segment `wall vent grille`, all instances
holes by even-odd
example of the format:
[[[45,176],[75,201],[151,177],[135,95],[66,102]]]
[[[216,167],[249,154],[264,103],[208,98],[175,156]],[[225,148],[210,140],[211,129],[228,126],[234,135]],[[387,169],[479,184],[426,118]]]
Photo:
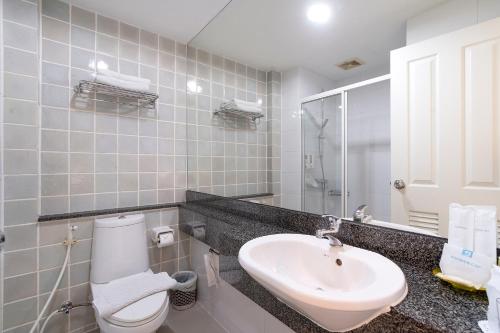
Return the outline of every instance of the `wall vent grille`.
[[[500,244],[500,219],[498,220],[497,221],[497,248]]]
[[[360,66],[364,64],[365,63],[361,60],[357,58],[354,58],[347,60],[339,64],[336,66],[344,70],[348,70],[359,67]]]
[[[437,213],[423,212],[409,211],[409,225],[418,228],[426,230],[438,236],[439,228],[439,217]]]

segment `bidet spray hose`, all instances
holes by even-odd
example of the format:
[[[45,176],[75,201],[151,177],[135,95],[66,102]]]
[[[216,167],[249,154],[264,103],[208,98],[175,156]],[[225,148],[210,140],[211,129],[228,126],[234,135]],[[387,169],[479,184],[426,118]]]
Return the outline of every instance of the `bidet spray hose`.
[[[51,318],[58,313],[59,313],[59,310],[56,310],[52,312],[46,319],[40,331],[40,333],[43,333],[44,332],[47,325]]]
[[[85,303],[73,305],[72,302],[68,301],[64,303],[63,303],[59,309],[52,312],[46,319],[40,331],[40,333],[44,333],[46,327],[53,316],[59,313],[69,314],[72,309],[75,309],[81,307],[85,307],[90,306],[93,304],[91,303]]]
[[[53,288],[43,308],[39,314],[30,331],[30,333],[34,333],[39,325],[40,321],[50,304],[61,281],[68,263],[70,256],[72,246],[74,242],[72,232],[74,230],[76,230],[76,227],[71,227],[68,231],[68,235],[65,244],[67,248],[65,259],[59,275]],[[46,322],[52,317],[54,313],[51,313],[47,319]],[[44,326],[45,328],[45,323]]]

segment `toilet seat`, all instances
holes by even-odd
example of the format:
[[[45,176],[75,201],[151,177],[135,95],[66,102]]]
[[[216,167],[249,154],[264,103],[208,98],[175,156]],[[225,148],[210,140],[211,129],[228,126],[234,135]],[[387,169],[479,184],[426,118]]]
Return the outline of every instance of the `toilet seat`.
[[[162,313],[168,305],[169,298],[166,290],[146,297],[131,304],[118,311],[109,317],[105,318],[99,318],[104,321],[122,327],[133,327],[140,326],[152,321]],[[99,284],[91,283],[91,287],[93,296],[96,297],[106,289],[107,284]]]
[[[110,317],[104,319],[107,321],[116,325],[129,327],[142,325],[156,318],[163,308],[165,301],[167,298],[167,292],[165,291],[147,297],[129,305],[121,310],[115,313]]]

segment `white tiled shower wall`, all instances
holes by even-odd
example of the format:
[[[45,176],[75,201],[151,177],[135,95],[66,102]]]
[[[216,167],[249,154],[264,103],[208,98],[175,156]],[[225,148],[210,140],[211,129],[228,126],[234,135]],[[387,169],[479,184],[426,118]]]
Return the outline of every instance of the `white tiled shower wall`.
[[[78,224],[79,228],[75,235],[80,241],[74,248],[69,268],[53,303],[54,308],[68,298],[76,302],[85,302],[89,293],[89,265],[92,235],[92,218],[36,223],[39,213],[44,214],[178,201],[183,200],[187,179],[186,103],[192,106],[193,96],[186,102],[186,70],[194,60],[185,45],[112,19],[54,0],[0,0],[2,7],[3,97],[2,176],[4,201],[1,212],[8,240],[2,253],[4,302],[1,332],[27,332],[47,297],[62,264],[65,248],[61,244],[70,225]],[[80,79],[89,77],[93,70],[91,66],[100,61],[106,62],[110,68],[125,73],[149,78],[160,98],[156,112],[125,109],[110,101],[90,102],[73,98],[72,87]],[[178,235],[176,246],[162,250],[150,249],[152,269],[171,271],[189,266],[189,251],[182,235]],[[49,332],[86,331],[95,328],[95,321],[89,308],[83,308],[53,320]],[[262,89],[257,84],[259,76],[253,78],[253,70],[234,62],[234,84],[224,80],[224,91],[243,90],[251,98],[254,79],[257,96]],[[177,225],[177,210],[173,208],[146,212],[148,228],[158,225]],[[218,130],[202,120],[211,115],[203,103],[204,97],[195,98],[197,111],[206,112],[189,125],[198,132],[207,131],[211,142]],[[257,149],[259,158],[267,141],[253,141],[253,134],[239,134],[239,127],[233,135],[240,138],[236,143],[246,153]],[[230,60],[197,51],[196,66],[200,62],[213,72],[220,62],[231,64]],[[279,93],[268,93],[267,81],[279,76],[266,74],[266,98],[274,95],[275,115],[279,112]],[[249,173],[242,177],[238,192],[251,191],[255,188],[243,182],[251,177]],[[246,90],[237,88],[238,80],[249,75]],[[229,78],[233,74],[231,66],[221,72]],[[247,75],[239,75],[243,66]],[[264,123],[268,126],[273,123],[265,118]],[[257,189],[265,183],[256,181]],[[210,164],[207,171],[216,172]],[[266,155],[267,160],[277,159]]]

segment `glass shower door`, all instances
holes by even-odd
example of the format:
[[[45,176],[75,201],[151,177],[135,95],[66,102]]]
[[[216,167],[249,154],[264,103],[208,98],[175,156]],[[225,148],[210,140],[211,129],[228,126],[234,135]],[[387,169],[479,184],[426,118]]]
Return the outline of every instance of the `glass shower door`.
[[[302,148],[303,156],[302,179],[302,210],[312,213],[321,214],[329,214],[341,216],[342,212],[342,138],[343,134],[342,127],[342,94],[337,94],[302,104]]]
[[[346,154],[347,166],[347,204],[346,216],[350,217],[357,207],[363,204],[368,205],[367,213],[373,216],[375,220],[391,221],[390,216],[390,150],[390,82],[388,80],[349,90],[347,94],[346,122],[347,126]]]

